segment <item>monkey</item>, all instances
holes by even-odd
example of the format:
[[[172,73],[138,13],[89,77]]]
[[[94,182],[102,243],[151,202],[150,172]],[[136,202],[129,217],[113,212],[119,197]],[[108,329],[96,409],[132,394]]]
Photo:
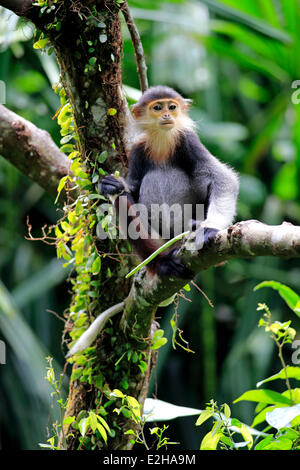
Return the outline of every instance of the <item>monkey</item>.
[[[126,223],[136,222],[140,236],[129,239],[140,259],[145,259],[157,249],[163,241],[165,236],[163,224],[167,221],[168,228],[167,239],[181,232],[184,226],[182,215],[186,206],[191,207],[189,225],[192,231],[200,232],[203,239],[195,244],[203,249],[209,246],[219,231],[228,227],[234,220],[239,187],[239,179],[235,171],[212,155],[199,139],[195,131],[195,124],[188,114],[191,101],[184,98],[173,89],[165,86],[154,86],[145,91],[139,100],[132,108],[133,118],[133,130],[136,138],[129,155],[129,166],[126,180],[108,174],[102,178],[99,189],[101,194],[113,199],[117,212],[124,208],[128,215]],[[164,276],[190,278],[191,274],[177,256],[178,248],[176,247],[166,253],[162,253],[152,262],[147,267],[150,273]],[[69,351],[66,357],[70,357],[75,353],[81,351],[90,345],[99,333],[107,319],[124,309],[124,301],[100,314]],[[160,210],[149,217],[153,205],[165,210],[164,218]],[[204,208],[202,218],[198,218],[197,206]],[[170,208],[176,203],[179,217]],[[142,206],[147,209],[142,217],[139,210]]]
[[[138,102],[132,108],[134,127],[137,138],[130,152],[128,174],[125,181],[112,175],[105,175],[100,184],[100,193],[105,196],[114,196],[117,210],[119,209],[120,195],[124,196],[129,216],[129,222],[138,217],[134,212],[130,212],[129,208],[136,204],[144,206],[151,215],[151,219],[146,217],[140,221],[140,226],[147,234],[142,237],[130,240],[136,252],[141,259],[145,259],[158,248],[162,241],[158,238],[162,231],[163,222],[169,221],[170,238],[183,232],[183,224],[178,221],[171,209],[175,203],[182,221],[186,205],[192,209],[189,226],[193,230],[202,228],[203,242],[202,249],[209,245],[219,231],[232,224],[235,214],[239,185],[238,176],[231,168],[214,157],[200,141],[195,131],[195,124],[188,114],[191,101],[184,98],[173,89],[165,86],[154,86],[145,91]],[[188,271],[176,256],[178,247],[158,256],[149,268],[161,276],[166,275],[171,276],[188,277]],[[197,205],[204,207],[204,220],[195,219]],[[165,217],[162,223],[162,212],[153,215],[151,210],[153,206],[165,209]]]

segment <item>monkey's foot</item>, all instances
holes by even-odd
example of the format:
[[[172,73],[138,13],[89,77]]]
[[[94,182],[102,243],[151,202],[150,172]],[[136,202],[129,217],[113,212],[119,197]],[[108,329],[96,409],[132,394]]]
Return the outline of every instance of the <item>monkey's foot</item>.
[[[160,259],[157,272],[159,276],[163,276],[176,277],[187,279],[192,277],[192,272],[187,268],[185,266],[176,255],[178,248],[175,248],[165,255]]]
[[[219,231],[218,229],[210,228],[205,228],[204,231],[204,246],[209,245],[215,237],[216,235]]]
[[[210,246],[215,237],[219,231],[220,230],[208,227],[203,228],[205,229],[199,229],[197,234],[197,231],[196,234],[196,241],[195,239],[196,245],[198,250],[201,250]]]
[[[100,193],[105,196],[108,195],[115,195],[121,193],[125,188],[123,183],[122,180],[117,179],[114,175],[107,175],[102,178],[102,179],[99,186]]]

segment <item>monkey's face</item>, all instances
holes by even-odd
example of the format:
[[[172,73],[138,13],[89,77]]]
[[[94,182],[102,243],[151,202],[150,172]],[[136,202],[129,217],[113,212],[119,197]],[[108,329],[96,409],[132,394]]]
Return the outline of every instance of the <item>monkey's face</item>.
[[[149,117],[153,124],[156,124],[161,129],[169,130],[174,128],[179,115],[181,112],[180,103],[176,100],[167,98],[153,101],[148,104],[148,113]]]

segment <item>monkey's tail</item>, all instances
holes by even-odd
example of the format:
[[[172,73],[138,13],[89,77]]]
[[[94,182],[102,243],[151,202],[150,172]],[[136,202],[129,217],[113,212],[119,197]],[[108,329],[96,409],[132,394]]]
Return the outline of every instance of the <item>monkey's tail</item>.
[[[108,319],[112,317],[124,309],[124,301],[123,301],[109,308],[100,314],[93,322],[89,327],[81,336],[69,351],[66,356],[66,358],[70,358],[72,356],[76,353],[82,351],[91,345],[102,330]]]

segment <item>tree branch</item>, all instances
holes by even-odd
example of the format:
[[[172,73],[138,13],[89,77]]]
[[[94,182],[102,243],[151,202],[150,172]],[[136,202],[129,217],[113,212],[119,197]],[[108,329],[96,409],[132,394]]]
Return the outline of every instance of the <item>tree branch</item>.
[[[147,272],[146,268],[143,268],[135,275],[131,290],[125,302],[124,312],[121,321],[122,327],[126,334],[133,337],[141,337],[139,331],[144,324],[151,322],[154,317],[155,311],[161,302],[171,297],[192,279],[197,273],[235,258],[251,258],[259,256],[274,256],[282,258],[300,258],[300,227],[286,222],[278,226],[270,226],[255,220],[250,220],[237,223],[225,230],[219,232],[210,247],[202,251],[187,249],[191,247],[190,243],[195,236],[194,232],[184,241],[178,254],[192,273],[189,279],[170,278],[153,276]]]
[[[227,261],[233,258],[250,258],[260,256],[275,256],[281,258],[295,258],[300,257],[300,227],[284,221],[281,225],[273,226],[264,224],[256,220],[249,220],[236,223],[225,230],[217,234],[215,241],[209,249],[199,255],[197,251],[187,251],[185,242],[183,249],[183,256],[184,260],[188,257],[191,262],[190,267],[195,272],[202,271],[213,265]]]
[[[128,28],[131,38],[135,54],[138,76],[139,76],[140,86],[142,93],[148,89],[147,68],[142,44],[139,33],[137,29],[132,15],[129,8],[127,1],[125,1],[122,7],[122,12]]]
[[[0,106],[0,154],[23,173],[37,183],[51,195],[56,198],[59,180],[64,176],[70,173],[70,161],[58,148],[53,141],[49,133],[38,128],[30,122],[19,116],[1,105]]]

